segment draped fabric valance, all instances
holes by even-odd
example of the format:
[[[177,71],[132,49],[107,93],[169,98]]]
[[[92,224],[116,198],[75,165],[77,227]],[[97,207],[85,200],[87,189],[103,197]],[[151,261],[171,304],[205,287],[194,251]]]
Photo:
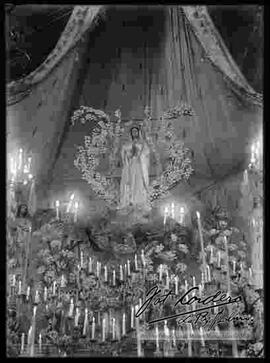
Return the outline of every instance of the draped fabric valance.
[[[95,25],[99,17],[97,15],[101,13],[103,6],[75,6],[69,20],[56,45],[52,52],[48,56],[44,62],[33,72],[21,79],[11,82],[7,86],[7,103],[8,105],[18,101],[25,96],[31,91],[31,87],[45,79],[52,70],[77,43],[81,39],[85,32]]]
[[[183,9],[185,15],[193,31],[209,59],[224,75],[224,77],[238,94],[250,102],[261,106],[262,100],[262,95],[254,91],[248,83],[231,56],[219,33],[215,27],[208,13],[206,6],[179,6],[179,10]],[[32,86],[42,81],[50,72],[76,44],[82,37],[86,31],[90,29],[96,22],[105,6],[75,6],[71,16],[54,50],[50,53],[45,61],[34,71],[25,77],[17,81],[13,81],[7,85],[7,101],[8,105],[18,101],[20,98],[24,98],[31,90]]]

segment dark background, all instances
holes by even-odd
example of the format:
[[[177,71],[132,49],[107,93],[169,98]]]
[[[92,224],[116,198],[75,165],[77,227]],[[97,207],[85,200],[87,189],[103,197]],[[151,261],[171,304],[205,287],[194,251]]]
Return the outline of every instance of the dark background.
[[[67,5],[34,5],[6,5],[6,42],[7,64],[7,81],[16,80],[32,71],[45,60],[56,44],[72,12],[73,6]],[[257,5],[210,5],[208,10],[215,25],[221,34],[225,43],[230,51],[234,59],[249,82],[257,92],[262,92],[263,84],[263,6]]]

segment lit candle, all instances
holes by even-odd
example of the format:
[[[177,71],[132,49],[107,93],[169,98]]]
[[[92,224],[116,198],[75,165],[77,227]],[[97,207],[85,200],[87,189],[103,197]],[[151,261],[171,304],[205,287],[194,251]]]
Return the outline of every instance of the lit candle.
[[[74,324],[77,328],[79,319],[80,312],[78,307],[77,306],[76,310],[74,322]]]
[[[95,338],[95,317],[94,316],[92,322],[92,326],[91,339],[94,340]]]
[[[30,295],[30,286],[28,286],[27,289],[26,299],[28,300]]]
[[[135,307],[131,306],[131,329],[135,328],[134,327],[134,308]]]
[[[136,253],[135,255],[135,271],[139,270],[138,269],[137,255]]]
[[[21,295],[22,291],[22,283],[20,279],[18,287],[18,295]]]
[[[113,286],[115,286],[116,282],[116,277],[115,270],[113,270]]]
[[[142,356],[142,351],[140,335],[140,331],[139,318],[136,318],[136,327],[137,343],[137,356],[140,357]],[[137,305],[136,304],[135,311],[137,312],[139,310],[139,306]]]
[[[122,335],[125,336],[126,334],[126,315],[127,314],[123,313],[122,326]]]
[[[28,157],[28,164],[27,167],[29,173],[31,168],[31,163],[32,157]]]
[[[199,291],[199,297],[202,297],[202,285],[200,284],[198,285]]]
[[[233,265],[233,273],[235,276],[236,270],[236,261],[234,260],[232,261]]]
[[[201,283],[202,287],[204,287],[205,279],[205,275],[203,271],[201,273]]]
[[[221,253],[222,252],[218,251],[218,259],[217,264],[220,269],[221,266]]]
[[[89,273],[92,273],[92,259],[93,258],[89,257]]]
[[[173,347],[176,347],[176,337],[175,330],[173,327],[172,331],[173,343]]]
[[[83,268],[83,264],[84,260],[83,251],[81,251],[80,254],[80,260],[81,268]]]
[[[53,295],[57,294],[56,293],[56,281],[54,281],[53,284]]]
[[[103,318],[102,323],[102,341],[105,342],[105,336],[106,322],[105,318]]]
[[[127,260],[127,272],[129,277],[131,273],[130,270],[130,262],[131,261]]]
[[[79,204],[76,200],[74,207],[75,206],[74,221],[74,223],[76,223],[78,219],[78,210]]]
[[[163,266],[161,263],[159,270],[159,281],[162,281],[163,267]]]
[[[99,274],[100,271],[100,269],[99,266],[100,268],[100,263],[98,262],[97,261],[96,268],[96,275],[99,279],[100,272]]]
[[[242,274],[243,270],[243,265],[244,264],[240,263],[240,271]]]
[[[168,207],[165,207],[164,216],[164,226],[166,223],[167,218],[168,214]]]
[[[32,330],[32,325],[31,325],[28,331],[28,335],[27,342],[28,349],[30,349],[31,340]]]
[[[175,207],[173,202],[171,205],[171,216],[173,220],[175,217]]]
[[[22,333],[21,338],[21,352],[22,354],[24,350],[25,338],[25,333]]]
[[[121,264],[120,267],[120,281],[123,281],[123,269]]]
[[[40,332],[39,337],[39,348],[41,351],[42,347],[42,336]]]
[[[180,210],[180,218],[179,223],[182,224],[183,224],[184,218],[184,214],[185,212],[183,207],[181,207]]]
[[[143,266],[145,266],[145,260],[144,251],[142,248],[141,254],[141,258]]]
[[[59,211],[60,203],[58,199],[56,202],[56,217],[58,221],[59,219]]]
[[[207,264],[206,269],[207,282],[211,282],[211,273],[209,265],[208,266]]]
[[[249,271],[249,277],[252,278],[252,268],[250,266]]]
[[[201,341],[203,348],[205,346],[204,337],[203,331],[203,327],[200,327],[200,333]]]
[[[37,304],[39,301],[39,294],[37,289],[35,293],[35,298],[34,302]]]
[[[37,306],[34,306],[33,309],[33,318],[37,317],[36,316]]]
[[[244,171],[243,180],[245,185],[249,184],[248,183],[248,171],[246,170]]]
[[[116,329],[115,322],[115,318],[112,318],[112,340],[115,340],[116,338]]]
[[[178,287],[179,277],[177,276],[175,276],[175,294],[178,295]]]
[[[73,298],[71,298],[70,305],[69,313],[68,316],[71,317],[73,316],[73,312],[74,308]]]
[[[196,285],[196,280],[194,275],[192,278],[193,283],[193,287],[197,286]]]
[[[108,281],[108,277],[107,266],[105,266],[104,269],[104,281],[107,282]]]
[[[84,324],[83,331],[83,335],[86,335],[86,331],[88,322],[88,310],[89,309],[85,308],[85,315]]]
[[[124,275],[126,279],[127,273],[127,264],[124,264]]]
[[[22,157],[23,151],[21,148],[19,151],[19,162],[18,169],[21,170],[22,166]]]
[[[169,274],[167,269],[166,274],[166,288],[169,289]]]
[[[187,293],[188,289],[188,284],[186,279],[185,281],[185,290]]]
[[[212,264],[213,262],[213,246],[210,246],[210,253],[209,264]]]
[[[198,223],[198,227],[200,239],[201,244],[202,258],[203,265],[203,269],[205,269],[206,264],[205,257],[204,244],[202,230],[200,215],[200,214],[197,210],[196,214],[197,214]]]
[[[65,212],[69,213],[73,202],[74,196],[74,194],[72,194],[70,198],[70,200],[67,207],[67,211]]]
[[[167,339],[169,336],[169,330],[167,324],[167,320],[165,320],[164,323],[164,334]]]
[[[15,287],[16,285],[16,277],[15,273],[12,277],[12,286]]]
[[[157,325],[155,329],[156,331],[156,350],[159,350],[160,346],[159,348],[159,330]]]
[[[48,300],[47,299],[47,288],[45,285],[44,290],[44,301]]]

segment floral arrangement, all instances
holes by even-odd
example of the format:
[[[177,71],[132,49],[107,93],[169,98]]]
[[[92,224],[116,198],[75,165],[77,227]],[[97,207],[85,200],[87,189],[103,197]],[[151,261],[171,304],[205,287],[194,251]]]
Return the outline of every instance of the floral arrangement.
[[[111,122],[110,117],[100,110],[96,110],[90,107],[82,106],[73,113],[71,121],[72,125],[79,121],[84,124],[89,121],[92,127],[89,135],[85,136],[84,146],[78,146],[74,165],[82,172],[82,178],[90,184],[94,192],[100,197],[107,202],[109,206],[115,208],[118,203],[119,195],[117,184],[110,178],[106,177],[97,171],[100,162],[98,157],[109,152],[110,168],[111,174],[116,166],[116,155],[119,149],[120,139],[124,131],[121,127],[121,114],[120,110],[114,111],[117,118],[117,122]],[[167,195],[168,191],[177,183],[181,180],[188,180],[193,171],[191,164],[190,150],[184,147],[183,143],[177,141],[174,131],[170,124],[166,131],[165,140],[169,145],[167,150],[169,158],[166,169],[159,178],[153,181],[149,191],[149,200],[151,204],[158,199]],[[151,112],[149,108],[145,108],[145,113],[146,117],[143,124],[146,138],[149,145],[156,156],[158,155],[154,143],[150,134],[150,128]]]

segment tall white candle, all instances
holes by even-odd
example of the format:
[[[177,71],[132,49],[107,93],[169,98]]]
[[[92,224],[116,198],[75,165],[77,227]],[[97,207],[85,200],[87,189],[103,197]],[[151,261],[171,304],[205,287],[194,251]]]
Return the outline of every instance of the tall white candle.
[[[12,279],[12,286],[15,287],[16,285],[16,276],[17,275],[13,274]]]
[[[233,274],[237,273],[236,272],[236,261],[234,260],[232,261],[233,265]]]
[[[159,272],[159,281],[162,281],[163,267],[162,263],[161,265],[160,263]]]
[[[47,288],[45,285],[44,290],[44,300],[46,303],[47,297]]]
[[[80,253],[80,260],[81,268],[83,268],[84,259],[83,252],[82,250]]]
[[[169,277],[169,273],[167,269],[166,274],[166,288],[169,289],[169,281],[170,283]]]
[[[213,246],[210,246],[210,253],[209,264],[212,264],[213,262]]]
[[[101,265],[100,262],[97,262],[97,266],[96,267],[97,271],[96,274],[99,279],[100,273],[100,269]]]
[[[137,254],[135,254],[135,260],[134,258],[135,266],[135,271],[139,270],[138,269],[138,263],[137,258]]]
[[[159,345],[159,330],[157,324],[155,329],[156,337],[156,350],[159,350],[160,346]]]
[[[202,287],[204,287],[205,281],[205,275],[203,271],[201,273],[201,283]]]
[[[121,264],[119,270],[120,268],[120,281],[123,281],[123,269]]]
[[[76,311],[74,322],[74,324],[77,328],[79,319],[80,312],[78,307],[77,306]]]
[[[74,308],[73,298],[71,298],[70,305],[69,313],[68,316],[71,317],[73,316],[73,312]]]
[[[201,245],[202,259],[203,265],[203,269],[205,269],[206,264],[205,257],[204,244],[202,230],[200,215],[200,214],[197,210],[196,215],[197,213],[198,225],[199,234]]]
[[[31,325],[28,331],[28,335],[27,342],[28,350],[30,347],[31,341],[32,329],[32,325]]]
[[[199,291],[199,297],[203,296],[202,295],[202,285],[200,284],[198,285]]]
[[[173,345],[173,347],[176,347],[176,337],[175,330],[173,327],[172,331]]]
[[[105,339],[105,335],[106,325],[106,321],[104,317],[102,320],[102,340],[104,343]]]
[[[210,266],[208,265],[206,265],[206,272],[207,278],[207,282],[211,282],[211,275]]]
[[[197,286],[196,285],[196,280],[194,275],[192,278],[193,283],[193,287]]]
[[[67,211],[65,212],[69,213],[73,202],[74,196],[74,194],[72,194],[70,198],[70,200],[67,207]]]
[[[140,331],[139,318],[136,318],[135,320],[136,324],[136,328],[137,342],[137,356],[140,357],[142,356],[142,352],[141,341]],[[137,304],[135,307],[135,308],[136,313],[139,309],[139,307]]]
[[[185,281],[185,290],[187,293],[188,289],[188,284],[186,279]]]
[[[92,259],[93,258],[89,257],[89,270],[88,268],[89,273],[92,273]]]
[[[243,180],[245,185],[249,184],[248,183],[248,172],[246,169],[244,172]]]
[[[144,251],[142,248],[141,254],[141,258],[143,266],[145,266],[145,258]]]
[[[30,286],[28,286],[27,289],[26,299],[28,300],[30,295]]]
[[[89,309],[85,308],[85,315],[84,322],[83,331],[83,335],[86,335],[86,331],[88,322],[88,310]]]
[[[178,295],[178,291],[179,293],[178,288],[179,277],[177,276],[175,276],[175,294]]]
[[[39,301],[39,295],[38,290],[36,290],[35,295],[34,303],[35,301],[36,305]]]
[[[135,307],[131,306],[131,327],[133,330],[134,326],[134,308]]]
[[[220,269],[221,266],[221,253],[222,252],[218,251],[218,260],[217,264]]]
[[[108,275],[107,266],[105,266],[104,269],[104,281],[107,282],[108,280]]]
[[[175,207],[173,202],[172,201],[171,208],[171,216],[173,220],[175,217]]]
[[[22,157],[23,151],[21,148],[19,151],[19,160],[18,169],[21,170],[22,166]]]
[[[58,221],[59,219],[59,209],[60,203],[58,199],[56,202],[56,217]]]
[[[115,286],[116,282],[116,274],[114,269],[113,271],[113,286]]]
[[[74,223],[76,223],[78,219],[78,209],[79,205],[77,201],[75,203],[75,208],[74,219]]]
[[[165,320],[164,323],[164,334],[166,338],[166,340],[169,336],[169,330],[167,324],[167,320]]]
[[[203,327],[200,327],[200,333],[201,341],[203,348],[205,346],[204,337],[203,331]]]
[[[164,214],[164,224],[165,226],[166,222],[168,214],[168,207],[165,207]]]
[[[40,332],[39,337],[39,348],[41,351],[42,345],[42,336]]]
[[[115,340],[116,338],[116,331],[115,318],[112,318],[112,339]]]
[[[21,352],[22,354],[24,350],[25,340],[25,333],[22,333],[21,338]]]
[[[179,223],[182,224],[183,224],[184,220],[184,216],[185,212],[183,207],[181,207],[180,210],[180,216]]]
[[[91,339],[94,340],[95,338],[95,317],[94,316],[92,322],[92,326]]]
[[[122,335],[125,336],[126,334],[126,315],[127,314],[123,313],[122,324]]]
[[[130,262],[128,258],[127,263],[127,271],[129,277],[131,273],[130,268]]]

